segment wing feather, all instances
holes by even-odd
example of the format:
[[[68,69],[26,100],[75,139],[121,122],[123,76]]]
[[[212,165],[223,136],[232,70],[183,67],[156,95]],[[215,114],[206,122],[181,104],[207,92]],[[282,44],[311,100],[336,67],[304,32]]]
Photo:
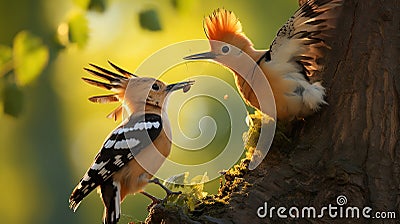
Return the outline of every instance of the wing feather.
[[[105,141],[100,151],[96,156],[93,164],[88,170],[70,196],[70,208],[74,210],[78,207],[81,200],[85,197],[94,189],[110,178],[114,173],[118,171],[138,154],[143,149],[154,141],[159,135],[162,129],[162,123],[161,116],[154,114],[145,114],[138,116],[132,115],[127,121],[113,131]]]
[[[281,28],[278,32],[276,37],[270,46],[271,56],[271,63],[284,64],[289,63],[294,65],[299,71],[304,73],[306,79],[308,80],[308,76],[312,76],[315,72],[320,71],[322,67],[319,60],[323,55],[322,48],[329,48],[329,46],[326,42],[326,38],[330,36],[330,31],[334,29],[336,25],[336,19],[339,13],[339,8],[342,4],[344,0],[309,0],[300,7],[295,13]]]

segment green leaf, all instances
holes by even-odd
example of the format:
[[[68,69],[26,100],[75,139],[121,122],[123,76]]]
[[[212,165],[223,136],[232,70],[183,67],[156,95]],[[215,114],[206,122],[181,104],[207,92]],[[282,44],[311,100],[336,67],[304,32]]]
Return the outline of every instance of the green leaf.
[[[161,26],[159,19],[159,17],[157,11],[153,9],[150,9],[140,12],[139,17],[139,21],[142,28],[145,29],[152,31],[158,31],[162,29]]]
[[[204,188],[204,183],[208,182],[209,181],[209,177],[207,176],[207,172],[206,172],[202,175],[198,175],[191,179],[192,188],[192,192],[196,199],[200,199],[206,196],[208,194],[205,192],[203,192]]]
[[[77,44],[79,48],[81,48],[85,46],[88,40],[88,34],[89,30],[88,26],[88,22],[86,18],[82,13],[78,13],[71,17],[69,21],[68,20],[69,34],[69,40],[71,43],[75,43]]]
[[[190,182],[192,183],[190,184],[204,184],[204,183],[209,181],[209,178],[206,171],[203,175],[198,175],[192,178]]]
[[[90,0],[90,1],[88,9],[94,11],[100,12],[104,12],[106,8],[106,1],[104,0]]]
[[[187,183],[187,180],[186,180],[189,174],[188,172],[184,172],[184,173],[174,175],[170,177],[164,181],[164,186],[165,186],[170,189],[172,189],[176,188],[180,186],[182,186]]]
[[[7,83],[4,89],[3,90],[3,107],[4,113],[15,117],[18,117],[21,113],[23,109],[23,94],[21,89],[15,84],[17,83]]]
[[[49,55],[49,51],[47,46],[43,44],[41,39],[26,31],[20,31],[14,39],[13,49],[14,63],[14,69],[17,80],[20,85],[25,85],[33,81],[43,70],[48,63]]]

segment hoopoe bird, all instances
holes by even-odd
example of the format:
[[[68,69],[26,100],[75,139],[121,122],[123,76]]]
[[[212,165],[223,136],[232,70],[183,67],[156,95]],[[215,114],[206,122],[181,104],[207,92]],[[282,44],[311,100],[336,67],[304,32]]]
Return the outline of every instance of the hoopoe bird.
[[[69,201],[71,210],[75,211],[83,199],[93,190],[98,187],[105,208],[104,212],[103,223],[108,224],[116,224],[121,216],[121,203],[127,195],[139,192],[151,198],[154,204],[158,199],[142,190],[148,182],[153,182],[161,186],[167,193],[166,197],[177,192],[172,192],[165,187],[156,179],[152,179],[154,173],[160,168],[171,149],[171,133],[170,126],[166,112],[166,106],[170,93],[182,89],[186,93],[195,81],[188,81],[167,85],[161,81],[153,78],[139,77],[109,62],[118,73],[113,72],[95,65],[91,64],[92,68],[85,68],[85,70],[105,81],[99,81],[87,78],[82,79],[88,83],[114,92],[113,94],[90,97],[89,101],[101,103],[120,102],[123,103],[108,116],[116,119],[121,117],[124,109],[127,117],[106,139],[91,165],[71,194]]]
[[[244,33],[240,22],[233,12],[222,9],[215,10],[204,22],[204,29],[207,37],[210,41],[212,51],[183,57],[187,60],[211,59],[229,68],[230,66],[227,62],[237,64],[241,63],[240,54],[247,53],[261,69],[269,83],[275,100],[276,112],[278,120],[290,120],[307,116],[320,109],[321,105],[327,104],[324,99],[325,90],[320,82],[310,83],[309,77],[322,70],[322,65],[318,64],[323,55],[322,50],[330,47],[325,43],[329,32],[333,30],[338,16],[339,9],[342,4],[343,0],[309,0],[301,6],[287,22],[281,27],[271,45],[269,50],[255,50],[251,41]],[[254,76],[253,73],[239,74],[233,70],[237,87],[245,102],[255,108],[265,113],[260,107],[259,101],[251,87],[260,82],[260,76]],[[235,46],[239,51],[235,50],[230,46]],[[220,44],[222,42],[227,44]]]

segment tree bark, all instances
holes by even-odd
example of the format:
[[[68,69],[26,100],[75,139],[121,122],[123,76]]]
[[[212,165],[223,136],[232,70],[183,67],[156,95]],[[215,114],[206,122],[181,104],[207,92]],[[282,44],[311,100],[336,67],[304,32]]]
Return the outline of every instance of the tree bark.
[[[221,191],[230,191],[227,205],[207,205],[201,214],[196,216],[199,223],[277,223],[397,223],[400,218],[400,119],[399,115],[400,93],[400,0],[345,0],[342,13],[338,25],[336,35],[331,43],[332,50],[326,56],[326,70],[320,75],[327,90],[327,101],[329,105],[324,107],[321,112],[297,124],[291,135],[292,143],[274,142],[266,159],[254,171],[246,171],[240,176],[227,176],[227,180]],[[281,219],[276,216],[260,219],[257,215],[257,209],[266,202],[271,206],[289,208],[293,206],[299,207],[312,206],[319,208],[331,204],[336,206],[336,200],[339,195],[345,195],[348,203],[343,206],[371,207],[373,212],[378,211],[394,211],[397,219],[365,219],[360,215],[359,219],[330,218],[327,214],[323,218],[297,219]],[[165,216],[165,212],[161,214],[153,211],[148,220],[160,214]]]

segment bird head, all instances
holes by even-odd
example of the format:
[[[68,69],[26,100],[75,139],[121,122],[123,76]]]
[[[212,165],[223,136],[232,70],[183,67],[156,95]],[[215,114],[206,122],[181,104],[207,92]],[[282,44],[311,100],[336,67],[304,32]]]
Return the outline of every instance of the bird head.
[[[154,110],[160,110],[166,107],[167,100],[169,95],[173,92],[182,89],[186,93],[194,83],[194,81],[187,81],[170,84],[166,84],[159,80],[153,78],[145,77],[138,77],[136,78],[130,79],[125,94],[125,103],[130,104],[132,108],[136,111],[140,110],[141,105],[147,108],[151,108]]]
[[[225,9],[217,9],[209,16],[205,18],[204,23],[204,30],[206,35],[210,42],[211,51],[203,53],[191,55],[184,58],[186,60],[192,60],[211,59],[219,62],[223,64],[226,64],[225,60],[229,60],[227,56],[234,56],[239,57],[248,47],[252,47],[252,43],[244,34],[242,30],[242,26],[240,22],[233,12],[229,11]],[[236,58],[230,58],[230,60],[234,60]]]
[[[123,108],[121,104],[106,117],[116,120],[121,117],[124,108],[130,113],[149,108],[153,110],[161,110],[164,106],[169,95],[171,93],[177,90],[183,89],[186,93],[194,83],[194,81],[190,81],[180,82],[168,85],[161,81],[153,78],[145,77],[140,77],[121,68],[110,62],[109,63],[118,73],[103,68],[93,64],[90,64],[93,68],[85,68],[86,71],[106,81],[105,82],[83,77],[82,79],[90,84],[105,89],[110,90],[114,93],[106,95],[94,96],[89,98],[90,101],[98,103],[122,102],[124,107]]]

